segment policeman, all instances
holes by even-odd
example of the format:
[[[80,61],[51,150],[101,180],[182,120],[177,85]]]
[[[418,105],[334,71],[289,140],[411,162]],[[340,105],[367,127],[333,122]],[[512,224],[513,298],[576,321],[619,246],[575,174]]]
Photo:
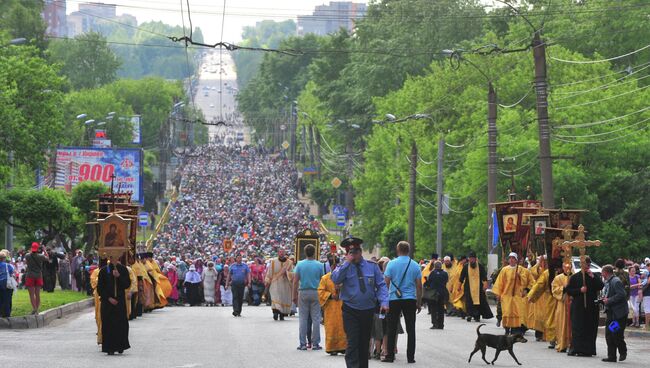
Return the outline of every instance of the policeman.
[[[332,272],[331,278],[334,283],[342,285],[340,298],[343,302],[343,319],[344,327],[347,337],[347,347],[345,357],[347,368],[368,368],[368,359],[370,335],[374,314],[380,307],[380,314],[385,316],[388,311],[389,299],[386,285],[383,274],[376,263],[365,260],[362,256],[361,247],[363,240],[358,238],[348,237],[343,240],[340,245],[347,251],[346,261]]]

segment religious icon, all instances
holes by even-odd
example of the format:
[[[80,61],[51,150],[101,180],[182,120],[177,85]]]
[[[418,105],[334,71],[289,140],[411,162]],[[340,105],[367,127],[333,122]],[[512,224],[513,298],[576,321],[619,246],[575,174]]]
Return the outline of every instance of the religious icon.
[[[522,217],[522,225],[530,225],[530,215],[528,214],[523,214]]]
[[[517,229],[517,215],[515,214],[511,214],[509,215],[504,215],[503,217],[503,221],[504,233],[515,233]]]
[[[534,226],[535,224],[535,235],[544,235],[545,233],[546,222],[544,221],[535,221]]]
[[[125,223],[118,222],[113,219],[111,219],[102,224],[102,232],[104,235],[102,247],[124,247],[127,242],[125,234]]]

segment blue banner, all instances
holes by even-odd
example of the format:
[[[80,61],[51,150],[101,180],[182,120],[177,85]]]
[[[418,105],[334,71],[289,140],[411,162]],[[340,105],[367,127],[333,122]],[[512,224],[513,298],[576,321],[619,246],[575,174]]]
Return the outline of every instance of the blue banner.
[[[114,174],[114,192],[132,192],[132,201],[143,204],[144,200],[143,185],[143,154],[140,148],[106,148],[84,147],[58,147],[56,158],[56,174],[55,187],[70,193],[77,184],[84,181],[102,182],[109,188],[111,184],[111,180]]]
[[[499,243],[499,228],[496,210],[493,209],[492,214],[492,235],[493,233],[492,240],[492,244],[493,248],[497,247]]]

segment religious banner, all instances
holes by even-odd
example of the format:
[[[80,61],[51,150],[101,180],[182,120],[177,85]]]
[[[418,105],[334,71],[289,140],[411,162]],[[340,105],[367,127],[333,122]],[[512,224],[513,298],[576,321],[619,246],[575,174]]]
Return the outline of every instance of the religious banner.
[[[233,247],[233,241],[230,239],[224,239],[223,242],[223,246],[224,252],[228,253],[232,251]]]
[[[305,259],[306,257],[304,249],[308,244],[314,245],[315,249],[316,249],[315,256],[318,259],[320,256],[320,239],[318,233],[309,229],[307,229],[297,235],[295,241],[295,255],[297,261]]]
[[[131,219],[126,219],[116,214],[112,214],[107,217],[98,220],[100,229],[99,238],[99,244],[98,253],[101,259],[108,260],[110,256],[121,259],[123,264],[127,264],[128,260],[127,256],[131,248],[131,244],[129,240]]]
[[[498,232],[503,251],[504,253],[515,252],[522,256],[526,254],[529,246],[530,222],[530,216],[541,211],[541,202],[534,200],[516,200],[512,201],[492,204],[495,208],[496,214],[496,223],[498,227]]]

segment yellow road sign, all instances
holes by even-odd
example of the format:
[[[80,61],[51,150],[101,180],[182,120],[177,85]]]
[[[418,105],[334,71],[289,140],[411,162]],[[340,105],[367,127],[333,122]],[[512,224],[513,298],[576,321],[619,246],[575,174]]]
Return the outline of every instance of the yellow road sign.
[[[331,182],[332,186],[337,189],[342,185],[342,181],[337,177],[335,177]]]

